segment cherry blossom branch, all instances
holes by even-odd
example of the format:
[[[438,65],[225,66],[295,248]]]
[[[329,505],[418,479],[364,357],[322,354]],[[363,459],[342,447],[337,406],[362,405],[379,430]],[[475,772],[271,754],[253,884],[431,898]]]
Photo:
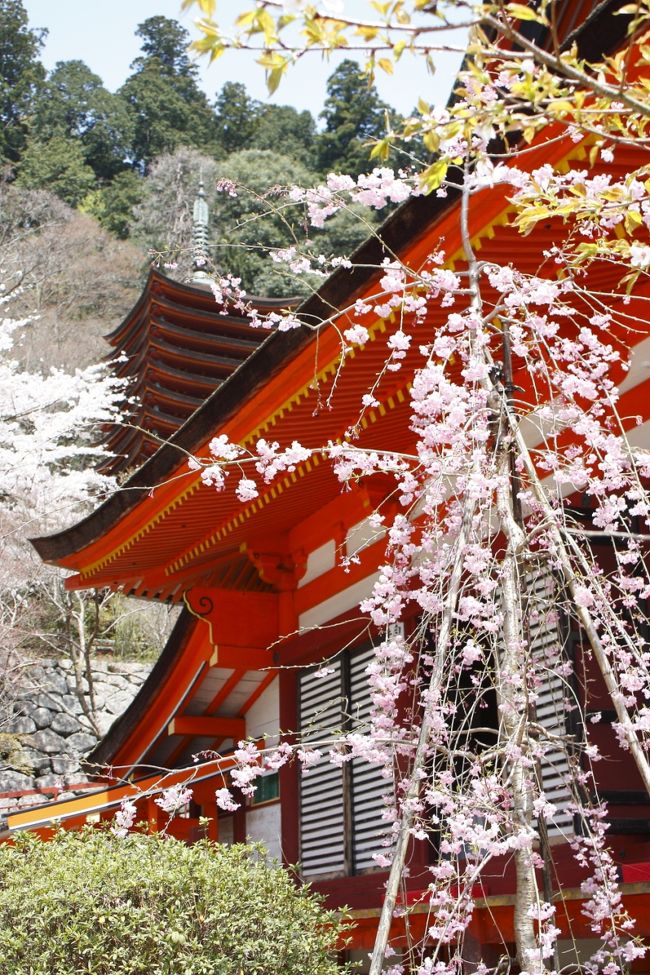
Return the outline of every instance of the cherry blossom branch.
[[[392,856],[392,861],[379,920],[377,932],[370,963],[369,975],[381,975],[387,948],[391,926],[404,869],[411,827],[414,817],[412,808],[420,792],[422,774],[429,755],[429,745],[433,724],[433,715],[431,709],[423,711],[417,747],[412,763],[408,790],[402,802],[401,818]],[[453,630],[453,622],[460,591],[463,572],[465,552],[475,508],[471,501],[467,506],[460,531],[454,545],[454,556],[447,595],[438,633],[434,663],[429,681],[429,688],[436,693],[446,666]]]

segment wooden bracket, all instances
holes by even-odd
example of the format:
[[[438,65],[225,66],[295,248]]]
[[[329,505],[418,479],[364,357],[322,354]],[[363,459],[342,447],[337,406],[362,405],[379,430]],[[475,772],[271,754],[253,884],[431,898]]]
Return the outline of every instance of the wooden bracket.
[[[255,540],[254,547],[244,543],[242,550],[248,557],[257,570],[262,580],[281,592],[285,592],[295,589],[306,570],[307,564],[307,553],[301,548],[289,551],[286,537],[280,536],[271,536]]]

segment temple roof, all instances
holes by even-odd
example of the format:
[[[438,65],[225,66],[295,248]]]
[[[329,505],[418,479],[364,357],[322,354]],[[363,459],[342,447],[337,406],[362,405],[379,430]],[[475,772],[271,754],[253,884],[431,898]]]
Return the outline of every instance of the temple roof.
[[[196,452],[216,429],[240,410],[242,402],[261,390],[293,359],[314,342],[314,332],[308,328],[262,335],[263,340],[221,384],[215,382],[215,389],[176,431],[134,472],[120,489],[79,523],[57,534],[32,540],[38,552],[45,561],[56,562],[82,549],[94,540],[101,537],[123,516],[134,509],[151,489],[173,475],[186,454]],[[308,325],[317,324],[328,318],[332,310],[352,301],[370,287],[378,274],[376,269],[387,254],[411,246],[422,240],[433,223],[455,207],[459,193],[451,191],[445,199],[432,195],[411,200],[393,213],[383,225],[380,238],[375,235],[360,246],[352,257],[353,267],[337,269],[318,290],[298,307],[296,314]],[[150,303],[162,290],[169,299],[176,293],[195,298],[198,310],[214,309],[214,299],[207,289],[179,285],[153,269],[141,297],[132,312],[108,338],[117,346],[126,341],[134,352],[145,334],[141,322]],[[248,339],[259,334],[241,321],[242,332]],[[160,393],[152,388],[153,400],[160,403]],[[132,435],[147,439],[143,431],[134,430]],[[195,318],[191,329],[197,328]]]
[[[184,589],[203,577],[207,564],[233,558],[254,535],[291,531],[291,525],[334,498],[341,489],[329,466],[315,459],[291,481],[263,490],[255,502],[243,506],[234,495],[234,482],[221,492],[203,486],[197,473],[187,469],[187,454],[204,454],[208,439],[223,431],[236,442],[251,443],[263,435],[289,445],[294,439],[316,448],[344,435],[358,419],[360,390],[370,388],[381,371],[386,354],[385,334],[398,326],[394,323],[368,320],[371,339],[346,360],[346,368],[337,373],[342,351],[337,329],[275,332],[214,392],[120,490],[83,521],[63,533],[34,541],[41,557],[82,573],[77,585],[105,585],[160,598],[178,598]],[[519,269],[536,274],[559,231],[552,220],[538,226],[535,233],[523,238],[509,224],[510,208],[503,188],[488,190],[472,218],[471,234],[483,261],[507,262],[516,235]],[[410,375],[419,363],[419,344],[414,341],[403,364],[404,372],[386,376],[377,392],[380,407],[367,413],[356,443],[375,449],[407,449],[409,440],[409,398],[403,375]],[[401,255],[417,268],[442,236],[450,254],[449,264],[463,270],[455,199],[451,194],[448,198],[418,198],[416,214],[428,211],[427,236],[417,233],[422,224],[405,224],[415,213],[411,206],[394,214],[392,227],[401,227]],[[333,276],[320,293],[301,305],[299,315],[306,321],[326,317],[333,306],[343,307],[371,288],[376,268]],[[567,162],[567,146],[558,141],[530,153],[531,165],[537,160]],[[604,263],[592,271],[602,291],[614,286],[616,269]],[[425,325],[411,326],[431,334],[446,315],[445,309],[431,307]],[[627,172],[631,149],[620,146],[612,172]],[[327,389],[335,381],[337,391],[329,407],[319,406],[318,384]],[[373,258],[355,256],[365,264],[381,264],[380,244],[374,240],[364,250],[376,249]],[[586,155],[585,146],[569,143],[569,156],[579,163]],[[160,392],[157,406],[163,415],[174,408],[174,403],[163,404]],[[374,417],[382,417],[380,434],[374,425]],[[528,382],[524,374],[517,381],[524,389]],[[139,505],[137,517],[125,517]],[[406,248],[409,232],[416,240]],[[294,487],[305,478],[303,490]]]
[[[246,311],[229,310],[218,304],[208,283],[200,282],[187,285],[173,280],[154,268],[150,272],[140,297],[127,316],[106,338],[116,351],[111,356],[115,375],[130,380],[128,393],[136,405],[122,422],[106,429],[104,445],[114,456],[104,464],[103,472],[115,474],[138,466],[157,449],[160,442],[176,432],[206,397],[224,382],[266,338],[265,332],[250,327],[250,318]],[[252,296],[246,300],[248,308],[260,314],[296,307],[298,298],[265,299]]]
[[[159,559],[171,560],[174,547],[181,555],[187,546],[187,524],[200,538],[204,521],[234,517],[221,509],[224,499],[201,498],[202,505],[182,507],[195,490],[186,479],[171,489],[169,479],[187,477],[186,456],[203,450],[209,438],[239,417],[245,404],[257,404],[247,430],[252,434],[272,415],[272,433],[287,411],[282,405],[274,413],[269,404],[273,382],[280,377],[289,403],[295,383],[297,400],[313,399],[283,424],[287,436],[306,431],[327,440],[320,429],[312,392],[319,368],[336,368],[341,344],[333,339],[326,354],[321,331],[317,342],[313,328],[271,333],[252,351],[242,347],[236,368],[219,361],[236,358],[231,342],[226,353],[224,337],[247,343],[256,340],[257,333],[231,316],[216,315],[218,335],[210,365],[202,366],[197,333],[203,331],[212,296],[204,287],[182,286],[153,271],[139,304],[112,335],[116,345],[127,347],[136,361],[148,364],[143,400],[146,422],[168,436],[175,416],[179,420],[178,430],[127,481],[123,488],[77,525],[56,535],[33,541],[42,558],[79,570],[86,557],[77,558],[77,554],[94,546],[140,505],[144,530],[136,530],[138,556],[129,541],[133,581]],[[457,215],[458,191],[450,189],[445,198],[432,194],[411,199],[392,214],[376,234],[359,247],[351,259],[351,267],[337,269],[317,291],[300,305],[295,314],[307,325],[319,325],[338,309],[343,309],[370,290],[380,273],[377,269],[386,256],[396,253],[416,268],[442,238],[450,266],[462,260]],[[472,216],[470,230],[485,259],[509,260],[514,242],[505,192],[498,188],[485,191],[484,202]],[[601,5],[599,17],[584,24],[580,35],[585,55],[593,56],[616,43],[626,31],[625,17],[609,17],[618,2]],[[557,164],[586,157],[586,148],[561,137],[559,128],[531,146],[526,157],[531,168],[546,162]],[[516,238],[520,264],[524,271],[537,272],[543,251],[553,244],[556,231],[552,220],[538,226],[534,235]],[[200,368],[213,371],[212,377],[200,372],[201,390],[210,379],[216,385],[213,393],[192,413],[192,402],[173,371],[188,372],[198,384]],[[356,357],[365,367],[351,362],[346,369],[356,384],[356,393],[374,372],[377,350],[362,349]],[[173,528],[171,521],[179,521],[174,533],[165,540],[162,551],[145,553],[144,535],[154,536]],[[136,447],[144,454],[152,446],[141,429],[130,443],[115,439],[124,453]],[[184,328],[182,363],[170,364],[168,350]],[[626,171],[626,149],[621,147],[608,171],[615,176]],[[89,568],[86,584],[107,584],[105,577]],[[610,287],[606,267],[601,267],[599,285]],[[229,539],[235,552],[242,541],[238,532]],[[145,309],[152,312],[150,329],[143,328]],[[450,173],[451,182],[461,183],[462,172]],[[187,316],[186,304],[194,302],[192,316]],[[229,373],[223,378],[217,375],[219,365]],[[294,364],[300,362],[303,371],[298,378]],[[166,517],[180,504],[180,509],[170,521]],[[177,309],[176,317],[169,316],[169,304]],[[120,554],[108,558],[116,568]],[[280,517],[282,505],[275,503],[276,516]],[[307,349],[312,353],[305,366]]]

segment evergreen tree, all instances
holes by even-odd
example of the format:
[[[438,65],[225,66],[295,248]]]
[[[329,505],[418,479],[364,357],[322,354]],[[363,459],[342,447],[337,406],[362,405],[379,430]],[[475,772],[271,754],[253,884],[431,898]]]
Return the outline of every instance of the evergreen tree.
[[[219,145],[227,154],[247,149],[280,150],[282,154],[296,159],[313,168],[315,123],[310,111],[299,111],[288,105],[263,104],[250,97],[244,84],[235,82],[225,82],[215,101],[216,121]]]
[[[144,184],[143,178],[132,170],[124,170],[118,174],[106,185],[90,193],[83,202],[82,210],[95,217],[103,228],[122,240],[129,237],[134,219],[134,211],[142,199]]]
[[[187,31],[174,21],[164,17],[152,17],[141,24],[136,33],[143,38],[144,55],[136,59],[131,66],[134,70],[119,93],[130,105],[134,120],[135,129],[132,146],[132,153],[135,164],[146,171],[154,158],[181,145],[195,146],[211,153],[217,152],[215,119],[205,95],[198,86],[196,79],[196,68],[189,60],[186,50],[189,39]]]
[[[325,120],[325,129],[316,139],[319,169],[323,172],[338,171],[357,176],[361,173],[371,171],[375,164],[369,159],[370,148],[369,141],[383,137],[386,130],[386,116],[392,123],[396,118],[396,114],[386,103],[381,100],[374,85],[369,84],[358,63],[346,58],[329,77],[327,85],[327,97],[321,117]]]
[[[162,71],[172,77],[177,76],[196,79],[197,69],[190,59],[187,53],[190,41],[189,32],[177,22],[164,16],[158,15],[149,18],[138,25],[135,34],[142,39],[141,47],[144,55],[137,59],[131,67],[136,68],[148,59],[156,58]]]
[[[103,85],[101,79],[80,60],[58,62],[44,84],[35,100],[33,130],[41,141],[49,139],[56,135],[80,139],[86,160],[99,178],[110,179],[123,168],[133,140],[134,124],[127,103],[118,95],[110,93]]]
[[[15,162],[19,159],[27,137],[27,122],[34,96],[43,80],[46,71],[38,59],[47,31],[30,28],[26,11],[21,0],[0,0],[0,157]]]
[[[226,82],[217,96],[214,106],[215,110],[217,136],[220,146],[228,153],[251,147],[250,146],[258,125],[260,104],[250,97],[243,83],[235,82]]]
[[[17,184],[32,189],[48,189],[69,205],[74,207],[78,205],[92,188],[95,182],[95,176],[92,169],[86,164],[83,149],[79,140],[67,138],[62,135],[57,135],[47,141],[32,139],[28,141],[18,168]]]
[[[312,186],[318,181],[317,175],[299,162],[276,151],[250,149],[232,154],[217,165],[216,176],[235,183],[237,196],[219,192],[213,199],[212,208],[214,225],[215,263],[219,271],[231,273],[241,278],[243,287],[251,293],[272,297],[283,297],[307,293],[321,281],[304,276],[297,276],[283,264],[274,263],[269,253],[297,244],[303,247],[306,235],[303,208],[288,199],[288,188],[293,185]]]
[[[299,111],[291,106],[269,104],[260,106],[256,126],[248,147],[267,150],[275,150],[281,146],[282,153],[314,169],[314,151],[316,131],[315,121],[309,110]]]

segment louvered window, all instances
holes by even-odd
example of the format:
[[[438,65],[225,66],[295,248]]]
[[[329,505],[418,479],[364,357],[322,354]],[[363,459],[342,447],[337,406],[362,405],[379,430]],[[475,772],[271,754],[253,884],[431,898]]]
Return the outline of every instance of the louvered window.
[[[544,565],[531,570],[526,578],[527,605],[530,651],[536,666],[536,672],[543,675],[536,706],[536,717],[539,724],[554,736],[563,737],[569,733],[566,707],[570,697],[566,677],[558,673],[558,667],[566,658],[566,635],[563,631],[558,604],[558,582],[549,568]],[[548,799],[557,807],[558,812],[554,820],[548,824],[549,835],[570,834],[573,829],[573,816],[568,810],[572,797],[568,784],[569,774],[568,756],[565,748],[548,744],[541,765],[542,786]]]
[[[376,867],[371,855],[379,850],[382,837],[386,830],[386,824],[382,817],[384,809],[383,797],[387,789],[387,780],[382,775],[380,766],[371,765],[365,760],[357,758],[350,763],[352,822],[351,852],[353,871],[357,872]],[[362,730],[368,726],[371,705],[368,681],[365,671],[373,656],[374,651],[370,648],[349,657],[349,682],[350,718],[352,730]]]
[[[323,760],[301,777],[300,800],[300,839],[302,868],[305,876],[344,872],[346,864],[345,824],[343,782],[343,769]],[[342,727],[342,673],[341,662],[338,658],[327,668],[332,671],[324,676],[318,671],[309,671],[301,676],[299,710],[302,738],[306,743],[323,740]]]
[[[300,825],[301,859],[304,876],[358,873],[376,866],[371,855],[378,850],[386,825],[382,818],[383,797],[387,784],[379,766],[372,766],[360,758],[340,766],[332,765],[325,755],[320,762],[301,778],[300,801]],[[370,696],[365,670],[372,657],[372,647],[360,652],[340,655],[325,668],[302,673],[299,685],[299,715],[303,741],[314,743],[326,739],[343,730],[366,730],[370,710]]]

